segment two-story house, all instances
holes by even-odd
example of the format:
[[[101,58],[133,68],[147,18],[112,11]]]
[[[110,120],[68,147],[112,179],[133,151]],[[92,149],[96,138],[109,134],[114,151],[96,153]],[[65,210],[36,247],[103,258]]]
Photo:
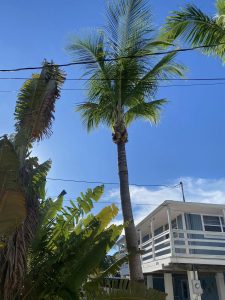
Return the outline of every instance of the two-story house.
[[[147,286],[163,291],[167,293],[167,300],[225,300],[225,283],[224,279],[225,267],[225,205],[201,203],[170,201],[165,201],[152,212],[136,226],[140,249],[142,250],[142,266]],[[126,250],[125,239],[123,236],[118,242],[119,250],[122,256]],[[124,264],[121,269],[121,277],[129,277],[129,269],[127,264]]]

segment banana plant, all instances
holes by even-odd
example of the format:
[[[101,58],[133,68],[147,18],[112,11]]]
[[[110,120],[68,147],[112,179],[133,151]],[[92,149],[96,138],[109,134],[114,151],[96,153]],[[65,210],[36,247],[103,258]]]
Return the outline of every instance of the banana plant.
[[[63,198],[64,192],[54,201],[51,199],[46,199],[41,205],[41,211],[40,220],[37,232],[30,251],[29,262],[29,268],[25,282],[25,286],[22,292],[22,299],[36,300],[43,299],[58,299],[62,300],[77,299],[81,299],[81,295],[80,291],[87,280],[92,280],[95,270],[118,238],[124,226],[109,225],[118,212],[118,208],[113,205],[103,208],[96,216],[91,212],[95,202],[99,200],[103,192],[103,186],[98,186],[92,190],[88,189],[86,193],[77,197],[76,202],[72,201],[68,207],[63,206]]]
[[[39,202],[43,188],[42,189],[48,171],[50,167],[50,160],[43,164],[39,164],[38,159],[30,155],[34,143],[50,136],[52,123],[54,119],[55,104],[60,95],[60,90],[65,78],[65,74],[52,62],[44,61],[40,74],[33,74],[31,78],[25,82],[19,92],[15,110],[15,132],[13,137],[4,136],[0,141],[0,223],[1,227],[0,234],[4,241],[0,249],[0,298],[6,300],[16,299],[20,293],[23,286],[23,280],[26,273],[27,265],[27,252],[36,231],[39,213]]]

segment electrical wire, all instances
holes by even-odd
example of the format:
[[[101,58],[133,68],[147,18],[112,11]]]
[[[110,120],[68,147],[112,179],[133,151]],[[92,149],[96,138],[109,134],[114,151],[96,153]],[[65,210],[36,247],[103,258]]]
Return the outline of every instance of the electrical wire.
[[[48,177],[45,179],[52,181],[70,182],[75,183],[80,183],[95,184],[112,185],[119,185],[119,183],[118,182],[114,182],[96,181],[78,180],[70,179],[56,178]],[[156,184],[141,184],[131,183],[128,185],[132,186],[143,187],[159,187],[172,188],[176,188],[180,186],[180,183],[175,185]]]
[[[168,85],[160,85],[157,87],[162,88],[179,87],[189,87],[208,86],[212,86],[225,85],[225,82],[219,82],[215,83],[208,83],[190,84],[178,84],[172,85],[174,84]],[[88,89],[84,88],[63,88],[60,90],[65,91],[88,91]],[[16,93],[20,91],[21,90],[0,90],[0,93]],[[79,102],[82,103],[84,102]]]
[[[172,54],[173,53],[186,52],[195,50],[200,49],[215,47],[217,47],[221,45],[225,45],[225,43],[217,43],[219,44],[214,44],[198,46],[193,47],[189,48],[184,48],[166,51],[150,53],[148,53],[141,55],[121,56],[122,57],[104,59],[100,60],[79,61],[75,62],[60,64],[52,64],[52,66],[63,67],[67,67],[76,65],[80,65],[93,64],[99,62],[106,62],[117,61],[121,59],[133,59],[151,56],[164,55]],[[37,66],[33,67],[23,67],[8,69],[0,69],[0,72],[14,72],[32,70],[40,70],[44,68],[44,66]]]

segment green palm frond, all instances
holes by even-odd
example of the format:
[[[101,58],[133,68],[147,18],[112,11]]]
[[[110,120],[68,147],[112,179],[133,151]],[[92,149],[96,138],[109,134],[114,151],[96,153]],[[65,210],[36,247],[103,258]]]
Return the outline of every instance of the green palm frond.
[[[212,54],[220,56],[223,59],[225,51],[225,45],[220,45],[218,44],[225,43],[225,35],[224,18],[222,24],[219,20],[219,16],[218,18],[214,18],[207,15],[194,5],[188,5],[179,11],[174,11],[172,16],[168,17],[165,27],[162,32],[162,37],[169,41],[173,41],[179,37],[181,37],[192,46],[209,46],[201,50],[207,54]],[[223,8],[221,2],[224,6],[224,1],[218,1],[218,8],[222,10]],[[215,46],[209,47],[211,45],[217,45],[219,46]]]
[[[88,131],[98,127],[98,126],[101,122],[107,125],[111,125],[112,114],[113,112],[114,107],[109,104],[107,108],[107,106],[96,103],[91,102],[87,102],[77,106],[76,111],[81,112],[81,115],[83,120],[83,124],[87,127]]]
[[[134,120],[140,118],[145,119],[149,121],[154,124],[156,124],[159,120],[160,111],[162,107],[167,101],[165,99],[162,99],[153,101],[149,102],[146,102],[140,103],[134,106],[128,110],[125,114],[125,119],[126,125],[128,125]]]
[[[17,146],[26,145],[36,140],[38,141],[50,135],[51,133],[52,120],[54,119],[55,102],[60,96],[60,89],[64,81],[64,74],[57,66],[52,63],[44,62],[42,70],[40,74],[34,74],[31,79],[27,80],[24,84],[19,93],[15,111],[16,131],[15,142]]]
[[[106,9],[107,20],[107,24],[106,31],[108,37],[109,43],[113,50],[112,50],[111,54],[115,59],[121,56],[132,55],[139,48],[143,42],[143,37],[150,33],[152,31],[152,27],[149,21],[151,17],[149,8],[148,4],[146,0],[123,0],[119,1],[108,1],[108,5]]]
[[[221,16],[225,15],[225,1],[223,0],[218,0],[216,1],[216,5],[217,11],[219,16]]]
[[[73,40],[71,44],[67,47],[68,50],[75,59],[77,55],[78,57],[79,55],[79,61],[87,63],[88,61],[93,62],[88,64],[89,69],[93,71],[97,68],[104,69],[104,64],[103,60],[105,59],[104,38],[104,36],[102,32],[93,30],[85,39],[84,35],[82,39],[78,38]]]
[[[175,52],[167,55],[160,59],[153,55],[149,56],[147,55],[172,45],[168,41],[156,39],[154,35],[153,27],[150,21],[151,15],[147,0],[123,0],[119,1],[109,1],[106,8],[107,26],[100,31],[91,32],[89,37],[76,40],[72,42],[69,48],[72,55],[82,61],[97,61],[94,63],[86,64],[86,74],[91,75],[87,83],[87,102],[77,106],[77,109],[81,114],[82,119],[88,130],[98,127],[102,123],[107,126],[112,128],[119,120],[123,122],[122,116],[136,105],[154,98],[157,91],[158,81],[161,77],[166,80],[176,77],[182,76],[185,70],[184,67],[175,62]],[[130,116],[128,124],[133,120],[141,117],[140,112],[135,118],[133,108],[132,119]],[[160,112],[157,109],[156,116]]]

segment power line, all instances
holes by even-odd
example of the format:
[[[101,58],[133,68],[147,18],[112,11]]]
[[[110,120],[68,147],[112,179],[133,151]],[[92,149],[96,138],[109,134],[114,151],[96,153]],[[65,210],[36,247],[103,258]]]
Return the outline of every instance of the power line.
[[[212,86],[225,85],[225,82],[219,82],[215,83],[208,83],[190,84],[178,84],[172,85],[174,84],[168,85],[160,85],[157,87],[162,88],[179,87],[189,87],[208,86]],[[86,88],[63,88],[60,90],[65,91],[88,91],[88,89]],[[0,93],[16,93],[20,91],[19,89],[17,90],[0,90]]]
[[[191,51],[199,49],[201,49],[213,47],[217,47],[221,45],[225,45],[225,43],[217,43],[219,44],[214,44],[198,46],[193,47],[189,48],[178,49],[166,51],[150,53],[148,53],[141,55],[121,56],[122,57],[111,58],[98,60],[80,61],[68,63],[60,64],[52,64],[52,66],[65,67],[67,67],[75,65],[80,65],[93,64],[99,62],[106,62],[117,61],[121,59],[132,59],[146,57],[150,56],[165,55],[175,53]],[[37,66],[33,67],[23,67],[8,69],[0,69],[0,72],[14,72],[30,70],[40,70],[44,68],[44,66]]]
[[[120,202],[110,201],[101,201],[97,202],[94,202],[94,204],[112,204],[121,205],[121,203]],[[149,206],[158,206],[157,204],[149,203],[132,203],[132,206],[146,206],[144,205]],[[77,202],[76,200],[72,199],[65,199],[64,202],[71,202],[69,201]]]
[[[160,78],[151,78],[151,81],[191,81],[225,81],[225,77],[221,77],[195,78],[172,78],[168,79],[162,78],[158,77]],[[118,80],[118,78],[114,78],[102,79],[98,78],[94,79],[90,78],[66,78],[65,81],[103,81]],[[27,77],[0,77],[0,80],[29,80],[33,78]],[[43,80],[45,79],[35,78],[35,80]],[[219,83],[217,84],[221,84],[223,83]],[[53,78],[52,80],[54,80]]]
[[[96,181],[78,180],[70,179],[56,178],[52,178],[48,177],[45,179],[52,181],[70,182],[75,183],[80,183],[95,184],[112,185],[119,185],[119,183],[118,182],[114,182]],[[160,187],[173,188],[177,188],[181,185],[179,184],[173,185],[157,184],[141,184],[131,183],[128,185],[132,186],[145,187]]]

